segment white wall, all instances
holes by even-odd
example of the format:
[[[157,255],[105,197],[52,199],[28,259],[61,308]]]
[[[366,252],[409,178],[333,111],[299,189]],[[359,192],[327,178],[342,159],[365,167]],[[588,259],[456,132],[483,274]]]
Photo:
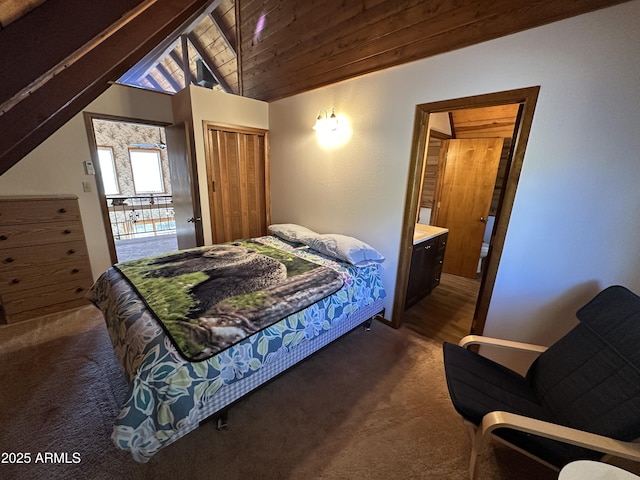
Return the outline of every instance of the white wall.
[[[541,89],[510,224],[484,333],[515,339],[551,343],[575,324],[574,310],[606,285],[623,284],[640,294],[640,250],[637,243],[640,230],[640,134],[640,96],[640,29],[636,26],[640,13],[640,0],[630,2],[435,57],[347,81],[270,104],[272,179],[272,209],[274,222],[297,222],[321,232],[341,232],[354,235],[376,247],[387,257],[383,279],[389,295],[386,305],[390,313],[394,292],[414,116],[416,104],[540,85]],[[319,109],[333,108],[349,122],[350,136],[344,146],[328,149],[320,147],[311,127]]]
[[[269,129],[269,105],[265,102],[207,89],[193,85],[173,97],[175,122],[185,121],[192,122],[194,133],[199,185],[200,191],[202,224],[205,244],[212,244],[212,236],[208,192],[203,122],[207,121],[221,125],[249,127],[267,130]]]
[[[111,265],[99,201],[96,189],[95,176],[85,175],[83,162],[91,159],[84,117],[82,112],[74,117],[23,159],[0,177],[0,195],[21,195],[74,194],[79,197],[79,203],[94,279]],[[122,86],[114,85],[83,110],[88,112],[172,123],[171,100],[170,96]],[[83,192],[82,182],[90,182],[91,192]]]

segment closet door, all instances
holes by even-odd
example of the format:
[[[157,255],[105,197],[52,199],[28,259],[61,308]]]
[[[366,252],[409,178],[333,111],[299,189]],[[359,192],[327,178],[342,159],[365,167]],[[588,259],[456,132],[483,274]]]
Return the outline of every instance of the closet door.
[[[206,124],[206,132],[207,170],[213,244],[246,238],[266,235],[269,219],[269,197],[267,152],[267,132],[262,130],[238,130],[222,128]]]

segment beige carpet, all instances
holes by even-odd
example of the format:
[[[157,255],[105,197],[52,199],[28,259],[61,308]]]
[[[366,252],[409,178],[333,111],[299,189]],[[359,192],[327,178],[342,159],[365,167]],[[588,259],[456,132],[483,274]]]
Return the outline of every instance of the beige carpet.
[[[33,459],[38,453],[49,452],[78,454],[80,463],[11,465],[0,464],[0,478],[21,479],[125,479],[466,479],[470,443],[464,426],[451,406],[444,381],[440,345],[405,329],[396,330],[375,322],[370,333],[357,329],[237,404],[231,411],[228,430],[218,432],[210,422],[159,452],[148,464],[138,464],[110,443],[110,427],[127,390],[115,360],[104,326],[94,318],[86,331],[29,347],[0,354],[0,429],[2,452],[30,452]],[[498,443],[489,449],[481,465],[481,479],[555,479],[557,474]]]

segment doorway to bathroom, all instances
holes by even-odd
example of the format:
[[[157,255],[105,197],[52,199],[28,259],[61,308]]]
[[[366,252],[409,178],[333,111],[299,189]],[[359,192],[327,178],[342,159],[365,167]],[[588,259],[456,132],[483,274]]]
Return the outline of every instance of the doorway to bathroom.
[[[394,306],[395,326],[405,324],[424,335],[442,341],[457,341],[468,333],[482,333],[507,229],[539,87],[524,89],[417,106],[410,174],[408,183],[397,285],[407,285],[413,248],[413,235],[418,223],[448,228],[447,249],[437,287],[429,295],[405,310],[406,289],[397,287]],[[480,194],[476,184],[486,183],[491,178],[489,192]],[[484,150],[493,149],[493,160],[485,159]]]

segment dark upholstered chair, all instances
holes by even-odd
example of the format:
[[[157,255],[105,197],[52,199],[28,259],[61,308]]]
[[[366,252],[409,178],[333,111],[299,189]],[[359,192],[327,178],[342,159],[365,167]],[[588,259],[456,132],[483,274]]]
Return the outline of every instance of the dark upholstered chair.
[[[640,297],[620,285],[606,288],[576,313],[580,323],[550,348],[476,336],[465,337],[458,345],[444,343],[444,361],[447,383],[454,407],[471,427],[473,443],[470,466],[471,479],[475,478],[479,456],[489,434],[528,455],[557,470],[571,461],[579,459],[598,459],[610,455],[640,461],[640,443],[631,443],[640,437]],[[487,345],[541,352],[524,377],[495,362],[466,348],[471,345]]]

